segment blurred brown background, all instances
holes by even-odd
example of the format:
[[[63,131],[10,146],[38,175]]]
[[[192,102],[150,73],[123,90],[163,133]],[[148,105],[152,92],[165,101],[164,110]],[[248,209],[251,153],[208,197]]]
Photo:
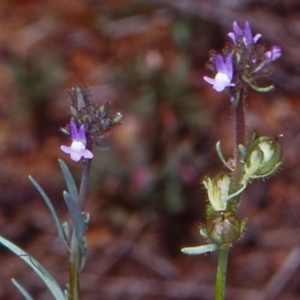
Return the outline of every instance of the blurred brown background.
[[[92,215],[88,235],[88,262],[82,274],[82,299],[124,300],[149,300],[164,299],[213,300],[217,258],[216,253],[206,257],[188,257],[180,253],[181,247],[206,243],[198,234],[199,223],[203,222],[206,196],[200,182],[205,174],[213,175],[223,168],[215,152],[215,143],[220,140],[226,156],[230,156],[232,149],[232,123],[228,97],[213,91],[203,80],[204,75],[212,76],[205,68],[209,49],[221,50],[235,19],[243,27],[246,20],[250,22],[253,32],[263,34],[262,41],[270,45],[276,44],[283,48],[283,57],[274,63],[272,76],[263,83],[275,82],[277,89],[269,94],[250,93],[247,120],[249,132],[255,129],[262,134],[275,137],[283,133],[284,165],[279,174],[265,182],[255,182],[249,188],[239,211],[240,217],[249,219],[244,238],[233,247],[230,255],[227,294],[227,300],[300,299],[300,186],[300,98],[300,2],[296,0],[219,1],[191,0],[81,0],[65,1],[3,0],[0,4],[0,156],[1,163],[0,184],[0,233],[28,251],[49,270],[63,287],[68,281],[68,257],[58,239],[53,221],[43,201],[28,180],[29,173],[43,186],[55,204],[62,221],[69,219],[61,193],[65,187],[57,162],[58,157],[64,159],[79,181],[81,168],[59,150],[59,146],[69,142],[58,130],[69,121],[69,101],[67,91],[77,83],[90,88],[96,102],[113,101],[114,112],[121,111],[124,115],[123,124],[112,132],[108,140],[109,151],[96,151],[87,210]],[[19,258],[0,247],[0,299],[23,299],[9,281],[13,276],[37,299],[53,299],[40,280]]]

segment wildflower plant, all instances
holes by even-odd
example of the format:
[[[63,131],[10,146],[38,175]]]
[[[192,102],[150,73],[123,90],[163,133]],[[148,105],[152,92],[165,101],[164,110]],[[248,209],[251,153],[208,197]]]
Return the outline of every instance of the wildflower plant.
[[[76,85],[70,93],[71,104],[70,108],[71,112],[71,119],[69,124],[61,131],[71,137],[71,146],[62,145],[61,150],[66,154],[70,155],[70,159],[76,162],[80,162],[83,167],[80,185],[78,189],[71,173],[64,161],[59,159],[59,164],[67,186],[67,191],[63,191],[63,196],[70,215],[71,222],[61,222],[50,199],[42,188],[33,177],[29,176],[29,178],[40,194],[48,207],[51,213],[57,229],[58,235],[69,255],[69,282],[63,290],[49,272],[35,259],[29,254],[5,238],[0,235],[0,243],[16,254],[30,266],[45,283],[56,300],[77,300],[80,296],[80,274],[86,262],[86,235],[90,216],[85,210],[91,166],[94,155],[94,146],[102,148],[103,141],[114,127],[120,124],[122,117],[121,113],[112,115],[110,111],[111,104],[108,102],[103,105],[99,106],[94,103],[90,94],[89,90]],[[27,300],[33,299],[26,289],[14,279],[11,279],[13,283],[21,293]]]
[[[269,64],[281,57],[281,48],[275,45],[270,48],[260,42],[261,34],[253,35],[249,24],[247,21],[243,29],[234,21],[233,32],[227,33],[231,41],[224,46],[221,52],[211,51],[207,68],[214,72],[214,78],[204,77],[205,81],[217,92],[226,92],[230,97],[230,105],[234,118],[234,145],[233,158],[226,160],[222,154],[220,142],[215,145],[219,158],[228,170],[219,174],[212,178],[208,176],[204,178],[203,184],[207,192],[208,202],[206,213],[206,223],[200,227],[200,234],[208,241],[207,245],[183,248],[182,252],[189,255],[199,255],[219,250],[219,256],[216,281],[216,300],[223,300],[225,296],[226,273],[229,249],[237,241],[241,238],[246,225],[246,220],[240,220],[237,213],[244,191],[253,180],[267,178],[276,173],[282,164],[282,150],[277,140],[267,136],[259,136],[257,132],[252,133],[250,140],[246,140],[246,129],[245,124],[246,104],[249,88],[259,92],[268,92],[273,90],[273,85],[263,87],[259,85],[259,79],[270,74]]]

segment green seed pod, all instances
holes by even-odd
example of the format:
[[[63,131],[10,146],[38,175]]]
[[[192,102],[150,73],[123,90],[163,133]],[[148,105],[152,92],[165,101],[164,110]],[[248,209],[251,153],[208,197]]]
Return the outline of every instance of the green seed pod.
[[[224,201],[228,196],[230,181],[229,175],[225,174],[220,174],[215,177],[211,179],[212,178],[206,177],[204,178],[203,183],[207,191],[209,201],[214,210],[217,211],[226,210],[226,205],[227,205],[226,201]]]
[[[208,238],[213,242],[218,245],[226,244],[230,244],[234,242],[240,238],[242,232],[244,227],[243,222],[240,222],[234,213],[223,211],[219,211],[221,212],[216,212],[213,216],[208,219],[205,232]]]
[[[203,183],[207,191],[208,197],[209,202],[211,206],[207,209],[208,216],[212,215],[216,211],[223,211],[227,210],[227,203],[232,199],[241,194],[246,187],[246,185],[241,186],[241,188],[237,191],[235,193],[229,194],[230,182],[230,174],[221,173],[213,178],[205,177]]]
[[[252,147],[250,148],[248,157],[245,166],[245,172],[243,182],[246,182],[252,179],[268,177],[275,173],[279,169],[282,164],[282,150],[279,144],[271,138],[266,136],[263,136],[256,139],[253,143]]]

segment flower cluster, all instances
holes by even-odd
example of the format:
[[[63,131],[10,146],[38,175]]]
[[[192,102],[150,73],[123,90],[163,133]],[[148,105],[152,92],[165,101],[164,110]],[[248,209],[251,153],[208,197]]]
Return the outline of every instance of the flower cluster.
[[[98,107],[93,101],[88,89],[84,89],[79,86],[75,86],[70,93],[71,99],[71,106],[70,108],[72,116],[70,124],[61,130],[68,135],[71,135],[72,142],[70,147],[66,146],[61,146],[62,151],[70,155],[71,159],[78,162],[82,157],[86,159],[90,159],[94,156],[91,151],[93,145],[100,147],[102,146],[102,141],[111,130],[111,129],[120,124],[123,116],[120,112],[112,116],[110,112],[110,101]],[[77,130],[77,126],[79,126],[79,131]]]
[[[208,66],[211,69],[216,72],[215,77],[212,78],[205,76],[204,79],[207,83],[211,84],[217,92],[221,92],[228,88],[234,89],[234,93],[238,93],[243,88],[249,86],[257,91],[264,92],[271,90],[273,87],[271,86],[264,88],[259,87],[255,81],[259,78],[267,75],[270,73],[267,67],[270,63],[278,59],[281,55],[282,51],[279,46],[272,46],[271,49],[266,49],[266,46],[262,44],[258,44],[258,42],[262,36],[261,34],[257,34],[253,37],[252,31],[248,22],[246,22],[244,29],[240,28],[236,21],[233,24],[233,32],[227,33],[233,43],[228,43],[223,50],[223,54],[218,54],[212,51]]]
[[[228,33],[228,35],[236,46],[239,42],[239,38],[241,41],[245,46],[247,48],[252,44],[256,44],[257,42],[262,36],[261,34],[257,34],[253,37],[249,22],[246,22],[245,25],[244,29],[241,29],[238,25],[236,21],[234,21],[233,26],[233,32]]]

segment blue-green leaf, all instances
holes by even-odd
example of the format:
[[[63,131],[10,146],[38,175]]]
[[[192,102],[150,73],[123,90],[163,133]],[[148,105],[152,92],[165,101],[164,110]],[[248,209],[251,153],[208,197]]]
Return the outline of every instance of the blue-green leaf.
[[[80,261],[80,270],[82,270],[86,263],[87,257],[86,253],[87,248],[86,237],[84,237],[81,242],[80,245],[80,254],[81,252]]]
[[[58,233],[59,237],[64,244],[66,248],[66,249],[70,251],[69,247],[66,240],[62,226],[54,208],[51,201],[47,195],[38,183],[34,180],[32,176],[29,176],[29,179],[33,184],[39,192],[44,200],[49,209],[51,213],[57,228]]]
[[[18,256],[29,265],[44,282],[47,286],[50,292],[52,293],[56,300],[66,300],[65,296],[58,284],[52,276],[39,262],[26,252],[8,240],[1,236],[0,237],[0,243]]]
[[[64,176],[65,181],[68,189],[68,192],[75,201],[78,202],[78,198],[79,198],[78,194],[78,190],[76,184],[70,171],[64,161],[60,159],[58,161],[61,169]]]
[[[11,278],[12,282],[15,286],[20,292],[24,297],[27,300],[33,300],[33,298],[31,296],[24,287],[20,284],[13,278],[12,279]]]
[[[74,201],[70,195],[65,191],[64,190],[63,194],[66,204],[70,213],[71,217],[75,230],[77,239],[80,240],[85,236],[86,230],[86,223],[85,223],[83,214],[80,210],[78,206],[78,203]]]
[[[192,255],[200,255],[212,252],[217,250],[218,248],[218,246],[214,244],[207,244],[209,245],[205,245],[194,247],[188,247],[181,249],[181,252],[185,254]]]
[[[238,147],[241,154],[244,160],[245,161],[246,161],[248,156],[248,152],[244,145],[240,144],[239,145]]]
[[[232,168],[229,166],[224,157],[221,149],[221,144],[219,140],[216,144],[216,150],[219,157],[222,162],[226,167],[232,171]]]
[[[68,222],[67,221],[63,223],[62,222],[62,227],[64,234],[64,235],[68,240],[70,237],[70,231]]]

